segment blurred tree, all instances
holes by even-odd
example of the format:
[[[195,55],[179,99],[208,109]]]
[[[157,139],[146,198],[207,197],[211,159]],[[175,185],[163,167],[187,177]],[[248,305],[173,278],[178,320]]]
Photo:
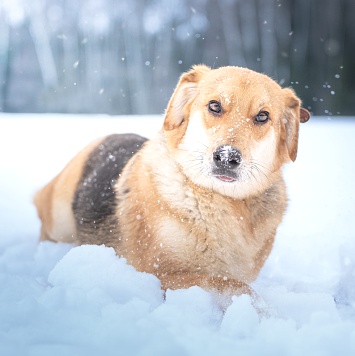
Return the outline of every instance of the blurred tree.
[[[315,114],[354,114],[352,101],[355,94],[354,67],[353,62],[355,47],[355,8],[352,0],[247,0],[32,0],[0,0],[0,110],[14,112],[55,112],[133,114],[149,114],[162,113],[180,74],[195,63],[204,63],[212,67],[227,65],[245,66],[266,73],[285,86],[293,86],[304,102]]]
[[[9,26],[7,25],[5,12],[0,8],[0,111],[6,111],[6,87],[7,89],[6,83],[8,82],[9,68]]]

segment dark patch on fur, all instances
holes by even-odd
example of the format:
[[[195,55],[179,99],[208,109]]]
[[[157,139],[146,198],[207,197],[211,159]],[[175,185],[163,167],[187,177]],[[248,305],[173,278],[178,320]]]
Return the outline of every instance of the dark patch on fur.
[[[95,243],[89,240],[95,237],[94,229],[108,233],[117,226],[117,220],[115,216],[116,206],[116,194],[114,186],[128,160],[139,150],[147,139],[134,134],[116,134],[109,136],[94,149],[89,156],[83,170],[81,178],[78,184],[72,206],[74,212],[79,238],[86,243]]]

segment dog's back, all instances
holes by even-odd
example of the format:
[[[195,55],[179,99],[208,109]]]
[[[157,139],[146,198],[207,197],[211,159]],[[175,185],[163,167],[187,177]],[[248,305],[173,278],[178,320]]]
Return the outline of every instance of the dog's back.
[[[40,239],[64,242],[85,243],[95,243],[94,239],[99,233],[109,246],[110,230],[117,225],[115,214],[116,198],[113,187],[127,162],[141,147],[147,139],[135,134],[114,134],[93,142],[75,156],[57,177],[36,193],[34,200],[42,225]]]

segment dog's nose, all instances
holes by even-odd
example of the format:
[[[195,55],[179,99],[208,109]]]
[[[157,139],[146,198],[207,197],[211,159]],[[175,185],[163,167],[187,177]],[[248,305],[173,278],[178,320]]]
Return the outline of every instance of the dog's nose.
[[[217,148],[213,154],[213,160],[216,166],[221,168],[225,168],[232,169],[237,167],[241,164],[242,160],[242,156],[239,150],[231,146],[227,145],[222,145]]]

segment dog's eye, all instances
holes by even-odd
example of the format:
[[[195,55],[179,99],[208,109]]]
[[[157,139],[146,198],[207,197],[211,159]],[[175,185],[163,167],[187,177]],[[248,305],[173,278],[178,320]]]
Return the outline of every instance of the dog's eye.
[[[269,120],[269,113],[266,111],[260,111],[262,112],[258,112],[260,113],[254,117],[255,124],[256,123],[262,124],[265,123]]]
[[[220,115],[222,112],[222,108],[221,103],[215,100],[213,100],[208,103],[208,108],[209,112],[210,112],[215,115]]]

